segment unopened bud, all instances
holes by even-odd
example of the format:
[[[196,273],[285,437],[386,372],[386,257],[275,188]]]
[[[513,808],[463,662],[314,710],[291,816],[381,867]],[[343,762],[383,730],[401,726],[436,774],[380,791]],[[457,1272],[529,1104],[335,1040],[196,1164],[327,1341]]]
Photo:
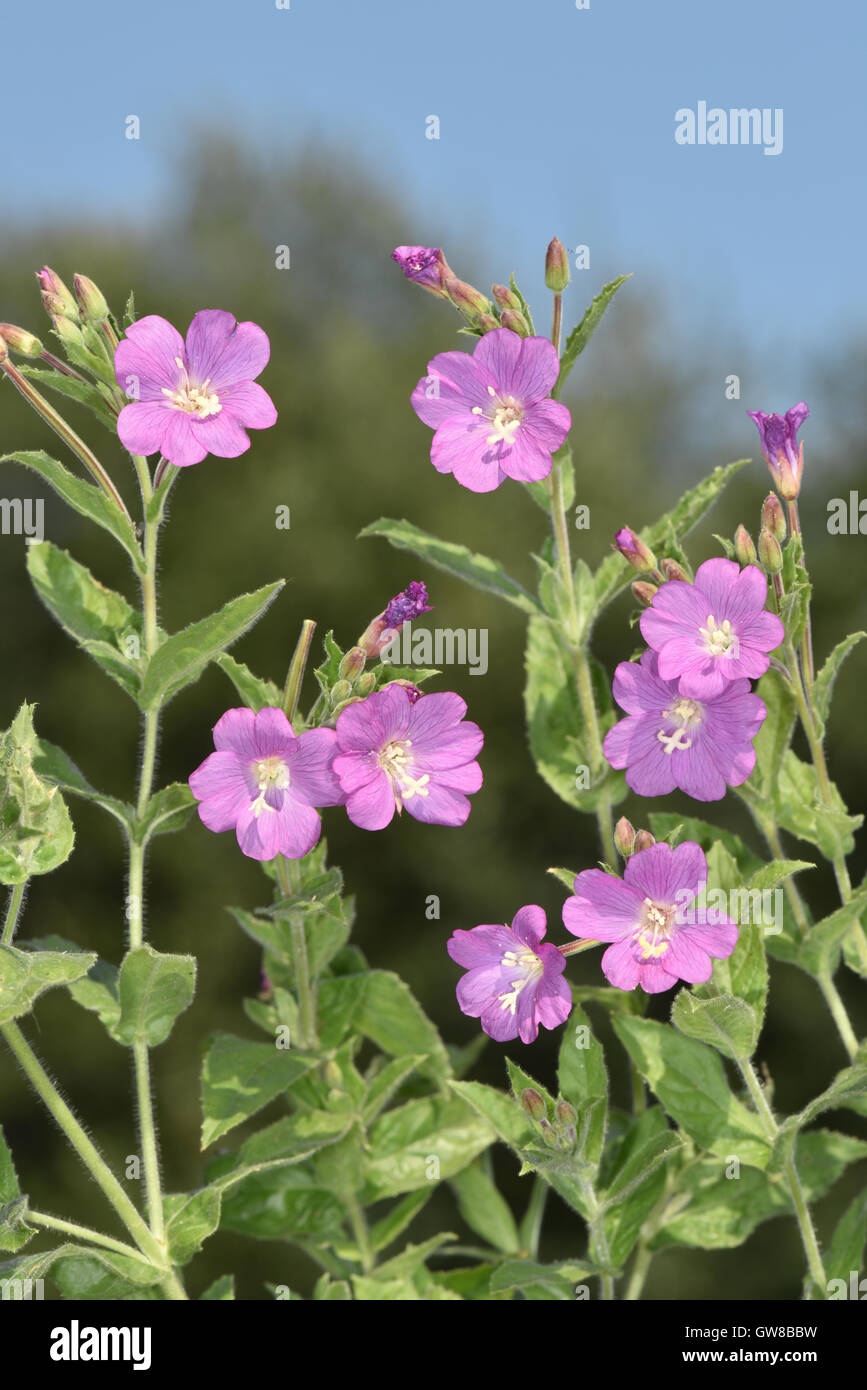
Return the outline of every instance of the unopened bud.
[[[8,350],[4,339],[0,336],[0,363],[5,362],[8,358]]]
[[[39,357],[43,350],[43,346],[40,340],[26,330],[11,324],[0,323],[0,334],[8,349],[27,357]]]
[[[734,538],[734,545],[735,555],[738,561],[742,566],[753,565],[757,563],[757,552],[755,544],[750,534],[741,523],[737,528]]]
[[[82,315],[85,319],[97,321],[107,318],[109,312],[109,308],[104,296],[95,283],[86,276],[75,274],[73,283],[75,296]]]
[[[638,853],[653,846],[656,842],[655,838],[648,830],[642,829],[637,832],[634,842],[633,853]]]
[[[577,1113],[573,1107],[567,1102],[560,1100],[556,1107],[556,1115],[559,1122],[565,1126],[574,1126],[577,1122]]]
[[[343,1079],[341,1070],[335,1059],[329,1059],[325,1064],[323,1071],[323,1076],[328,1085],[334,1088],[339,1087]]]
[[[75,323],[79,322],[79,308],[75,298],[63,281],[47,266],[36,273],[46,310],[52,318],[59,316]]]
[[[339,704],[349,698],[352,693],[352,686],[348,680],[342,679],[336,682],[331,688],[330,693],[330,698],[333,705]]]
[[[781,544],[785,541],[787,533],[787,525],[782,505],[775,493],[769,493],[762,506],[761,517],[761,528],[770,532]]]
[[[523,1091],[521,1095],[521,1103],[528,1114],[534,1121],[540,1121],[545,1118],[546,1110],[545,1102],[540,1094],[535,1090],[528,1088]]]
[[[678,562],[669,557],[665,557],[661,562],[660,568],[666,580],[671,581],[690,582],[689,577],[686,572]]]
[[[506,286],[495,283],[492,287],[492,295],[497,305],[502,309],[520,309],[521,302],[517,295],[511,289]]]
[[[651,605],[658,590],[655,585],[646,581],[635,581],[631,586],[633,595],[643,604],[647,606]]]
[[[81,329],[78,324],[63,316],[59,315],[52,318],[53,329],[57,337],[70,348],[84,350],[84,342]]]
[[[481,329],[483,333],[491,332],[501,326],[491,314],[486,313],[478,315],[476,326]]]
[[[524,316],[519,310],[508,308],[503,310],[501,315],[500,326],[509,329],[517,334],[521,337],[526,337],[530,336],[530,329]]]
[[[353,695],[349,698],[344,700],[340,703],[333,706],[331,714],[332,718],[336,718],[346,708],[351,704],[360,702],[360,696]]]
[[[560,1140],[558,1135],[547,1120],[540,1121],[540,1126],[542,1133],[542,1141],[550,1148],[558,1148],[560,1145]]]
[[[363,670],[366,662],[366,655],[360,646],[355,646],[348,651],[341,660],[339,667],[339,675],[342,680],[354,683]]]
[[[376,683],[376,675],[372,672],[364,672],[358,679],[355,685],[356,693],[361,697],[365,697],[374,690]]]
[[[468,320],[475,325],[480,315],[489,315],[492,307],[490,301],[475,288],[453,276],[449,276],[444,279],[444,287],[451,301]]]
[[[646,544],[629,527],[624,527],[617,532],[612,543],[612,548],[617,550],[635,568],[640,571],[647,572],[655,569],[657,564],[656,557]]]
[[[634,827],[626,817],[622,817],[618,820],[615,830],[615,844],[619,852],[624,858],[628,858],[632,853],[636,834]]]
[[[547,288],[557,293],[561,293],[569,283],[570,273],[567,253],[565,248],[556,236],[549,244],[546,255],[545,268],[545,283]]]
[[[759,539],[758,551],[761,567],[769,575],[777,574],[783,569],[783,556],[780,543],[772,532],[768,530],[762,530]]]

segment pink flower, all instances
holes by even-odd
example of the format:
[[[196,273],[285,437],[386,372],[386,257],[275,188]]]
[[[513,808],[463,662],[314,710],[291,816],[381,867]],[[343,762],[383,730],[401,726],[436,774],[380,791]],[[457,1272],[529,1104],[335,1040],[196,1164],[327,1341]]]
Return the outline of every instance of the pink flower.
[[[480,1018],[483,1030],[497,1041],[508,1041],[519,1036],[524,1043],[535,1042],[540,1022],[546,1029],[553,1029],[565,1021],[573,1007],[571,990],[563,977],[565,958],[555,944],[542,942],[547,926],[544,910],[536,905],[526,905],[517,912],[511,925],[481,925],[469,930],[456,930],[446,945],[450,956],[469,972],[457,985],[458,1004],[466,1015]]]
[[[435,430],[430,459],[438,472],[453,473],[459,483],[476,493],[494,490],[508,477],[521,481],[543,480],[551,471],[552,453],[562,445],[572,422],[568,408],[548,397],[559,373],[559,360],[552,343],[541,337],[522,338],[507,328],[492,330],[479,340],[471,356],[458,350],[439,354],[428,364],[428,376],[420,380],[410,400],[420,420]]]
[[[717,909],[694,909],[689,907],[707,886],[707,861],[699,844],[687,841],[673,848],[661,842],[633,854],[626,863],[623,880],[597,869],[583,871],[574,879],[575,896],[566,900],[562,911],[565,928],[579,938],[613,943],[602,957],[602,971],[613,986],[630,991],[638,985],[647,993],[658,993],[672,988],[680,978],[692,984],[710,979],[713,959],[731,956],[738,939],[738,926]]]
[[[483,744],[483,733],[474,723],[463,720],[467,704],[455,693],[445,692],[419,696],[412,689],[395,683],[344,709],[337,719],[336,731],[339,750],[332,767],[346,796],[347,813],[355,825],[368,830],[382,830],[404,808],[417,820],[456,827],[465,823],[471,808],[466,794],[478,791],[483,783],[481,768],[475,759]]]
[[[123,446],[133,454],[147,455],[159,451],[176,466],[190,466],[210,455],[235,458],[251,447],[246,428],[265,428],[274,424],[278,416],[270,397],[254,380],[266,366],[270,352],[269,338],[260,327],[249,321],[237,323],[233,315],[221,310],[202,310],[194,316],[185,341],[170,323],[154,314],[133,322],[114,354],[117,382],[133,401],[120,412],[117,431]]]
[[[283,710],[267,706],[256,714],[248,708],[232,708],[224,714],[214,728],[215,752],[209,755],[189,779],[203,825],[217,834],[234,828],[243,854],[264,862],[280,854],[291,859],[301,859],[318,841],[322,826],[316,807],[343,804],[344,797],[332,768],[337,736],[332,729],[316,728],[296,736]]]
[[[717,557],[706,562],[697,569],[694,585],[680,580],[668,581],[657,590],[651,606],[642,613],[639,626],[647,643],[659,653],[658,673],[663,681],[678,680],[681,696],[702,700],[721,694],[727,683],[742,677],[757,678],[764,674],[769,665],[769,652],[778,647],[785,637],[783,625],[776,615],[766,611],[767,579],[758,567],[751,565],[741,570],[736,562]]]

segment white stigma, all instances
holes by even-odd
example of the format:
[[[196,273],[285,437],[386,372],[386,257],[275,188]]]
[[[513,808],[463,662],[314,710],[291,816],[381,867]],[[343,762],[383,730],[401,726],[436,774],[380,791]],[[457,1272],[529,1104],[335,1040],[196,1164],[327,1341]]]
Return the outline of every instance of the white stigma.
[[[408,751],[411,747],[411,739],[391,740],[380,750],[378,758],[379,765],[391,779],[396,808],[400,812],[404,803],[416,795],[425,799],[429,794],[430,774],[423,774],[419,777],[413,777],[410,770],[413,764],[413,757]]]
[[[519,995],[531,981],[538,979],[543,972],[543,962],[537,954],[528,948],[521,951],[506,951],[501,959],[501,966],[511,969],[519,970],[524,972],[521,977],[510,981],[510,990],[497,996],[502,1010],[515,1014]]]
[[[737,640],[736,635],[733,631],[729,620],[724,620],[720,626],[713,615],[709,615],[704,626],[699,629],[701,635],[704,640],[705,648],[712,656],[727,656]]]
[[[658,958],[667,952],[670,943],[672,910],[656,903],[646,897],[643,903],[642,924],[632,936],[641,949],[642,959]]]
[[[210,377],[198,384],[191,381],[186,367],[180,357],[176,357],[175,361],[181,373],[181,379],[178,387],[173,390],[169,388],[161,388],[162,393],[173,408],[203,419],[220,412],[222,408],[217,394],[209,391]]]
[[[289,787],[290,781],[287,765],[279,756],[272,756],[253,763],[253,771],[260,794],[253,802],[252,813],[257,820],[263,811],[272,812],[276,809],[266,801],[266,793],[273,788],[282,791]]]
[[[493,387],[489,385],[487,390],[492,399],[493,409],[486,410],[479,406],[472,407],[472,413],[485,417],[491,423],[492,431],[486,438],[486,443],[491,446],[501,442],[511,448],[515,443],[515,437],[521,424],[523,411],[519,403],[511,396],[499,397]]]
[[[701,723],[705,712],[700,702],[684,697],[679,697],[669,709],[664,712],[664,718],[674,723],[678,726],[673,733],[667,733],[664,726],[658,731],[657,738],[664,746],[665,754],[670,756],[676,751],[685,751],[692,746],[692,739],[686,736],[686,729]]]

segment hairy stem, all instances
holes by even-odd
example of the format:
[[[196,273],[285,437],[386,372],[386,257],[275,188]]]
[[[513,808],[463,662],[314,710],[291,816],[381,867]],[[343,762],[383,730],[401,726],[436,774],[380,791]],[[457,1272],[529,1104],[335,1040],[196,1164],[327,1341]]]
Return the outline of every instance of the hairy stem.
[[[8,907],[0,942],[3,945],[11,945],[13,940],[26,888],[29,880],[24,881],[13,886],[10,895]]]
[[[314,1050],[318,1047],[315,999],[310,979],[308,955],[302,914],[291,912],[290,917],[293,957],[300,1014],[301,1033],[300,1048]],[[277,859],[277,873],[281,890],[288,899],[298,892],[300,878],[297,861],[291,861],[281,854]]]
[[[128,1244],[117,1240],[93,1229],[28,1208],[26,1219],[27,1223],[58,1231],[74,1237],[78,1240],[102,1247],[135,1259],[141,1259],[141,1251]]]

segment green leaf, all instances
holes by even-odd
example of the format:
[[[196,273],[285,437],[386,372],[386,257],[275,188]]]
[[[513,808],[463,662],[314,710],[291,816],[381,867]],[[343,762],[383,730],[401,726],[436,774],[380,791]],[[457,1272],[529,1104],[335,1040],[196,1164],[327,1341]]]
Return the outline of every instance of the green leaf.
[[[348,1215],[343,1202],[327,1190],[318,1185],[314,1177],[303,1167],[297,1165],[270,1169],[246,1177],[224,1195],[221,1229],[270,1241],[285,1239],[296,1241],[309,1238],[318,1242],[339,1233]]]
[[[531,751],[540,773],[549,786],[568,804],[582,811],[594,810],[602,795],[607,795],[612,805],[618,804],[627,794],[624,774],[608,767],[591,782],[591,757],[571,659],[547,619],[531,619],[528,628],[528,639],[525,659],[527,676],[524,696]],[[601,721],[603,733],[614,720],[607,680],[601,667],[593,661],[591,668],[597,709],[602,711]]]
[[[778,860],[764,865],[752,875],[749,885],[749,891],[765,891],[773,888],[798,873],[817,866],[813,863],[808,861],[794,860]]]
[[[857,644],[867,636],[866,632],[858,631],[848,636],[836,645],[816,677],[813,688],[813,703],[819,738],[824,735],[829,713],[834,683],[844,660]]]
[[[150,709],[167,702],[182,689],[197,680],[210,662],[217,659],[226,648],[238,639],[261,617],[285,583],[281,580],[232,600],[217,612],[166,639],[149,660],[144,677],[140,697],[141,708]]]
[[[187,783],[173,783],[164,787],[150,797],[143,815],[137,822],[138,836],[143,844],[150,840],[154,835],[175,832],[183,828],[188,821],[196,805],[196,800]]]
[[[461,1215],[468,1226],[491,1246],[507,1254],[517,1252],[520,1248],[520,1241],[517,1227],[508,1205],[480,1163],[476,1161],[450,1180],[450,1185],[455,1193]]]
[[[30,1012],[37,998],[48,989],[67,984],[84,976],[96,960],[95,954],[88,952],[69,953],[48,951],[25,952],[14,946],[0,946],[0,1023],[5,1023]]]
[[[110,408],[105,398],[96,386],[51,368],[42,368],[18,363],[18,369],[21,374],[41,386],[46,386],[69,399],[87,407],[115,437],[117,433],[117,413]]]
[[[483,1083],[462,1081],[451,1081],[451,1089],[463,1099],[492,1126],[498,1137],[515,1150],[519,1150],[532,1143],[535,1137],[535,1132],[524,1109],[513,1097]],[[544,1092],[544,1088],[539,1087],[528,1079],[527,1085]]]
[[[605,1212],[604,1221],[611,1261],[616,1267],[625,1262],[638,1239],[642,1226],[661,1198],[665,1184],[665,1171],[670,1158],[684,1146],[678,1135],[668,1127],[659,1107],[654,1106],[642,1114],[634,1123],[619,1151],[613,1177],[602,1199]]]
[[[636,1065],[674,1121],[703,1148],[722,1157],[734,1154],[744,1163],[761,1168],[768,1164],[771,1152],[759,1117],[744,1106],[729,1090],[721,1060],[715,1051],[701,1043],[678,1033],[670,1027],[643,1018],[621,1015],[612,1020],[615,1031]]]
[[[22,1196],[11,1153],[6,1143],[2,1128],[0,1126],[0,1251],[15,1253],[25,1245],[35,1234],[35,1229],[27,1226],[26,1221],[28,1205],[28,1197]]]
[[[867,908],[867,884],[862,884],[852,895],[848,903],[812,927],[806,939],[801,943],[797,963],[814,976],[826,971],[832,978],[840,963],[840,954],[846,938]]]
[[[399,1056],[384,1064],[369,1083],[363,1105],[362,1117],[365,1124],[369,1124],[389,1102],[404,1082],[425,1060],[424,1055]]]
[[[112,1032],[118,1041],[131,1046],[143,1042],[149,1047],[155,1047],[167,1039],[177,1018],[191,1003],[195,990],[196,962],[193,956],[162,954],[146,944],[128,951],[122,962],[118,982],[120,1017]]]
[[[499,1265],[491,1276],[490,1287],[492,1292],[519,1292],[526,1298],[532,1300],[546,1299],[572,1302],[575,1298],[575,1284],[585,1281],[597,1272],[594,1266],[586,1263],[564,1262],[547,1265],[528,1260],[508,1260]]]
[[[503,599],[527,614],[537,614],[541,612],[537,603],[529,593],[509,577],[498,562],[455,543],[440,540],[405,520],[399,521],[383,518],[360,531],[359,538],[382,536],[396,548],[410,551],[437,568],[480,589]]]
[[[37,741],[33,723],[34,706],[26,703],[19,709],[9,729],[0,732],[0,883],[10,886],[24,883],[31,876],[52,871],[70,856],[74,842],[74,832],[66,805],[56,786],[41,778],[35,771],[33,761],[37,751]]]
[[[452,1075],[447,1052],[436,1028],[424,1013],[405,983],[394,972],[372,971],[366,974],[366,983],[355,1019],[355,1027],[385,1052],[392,1056],[426,1055],[427,1060],[419,1065],[419,1070],[438,1082],[443,1082]]]
[[[579,1005],[575,1005],[565,1028],[559,1054],[558,1084],[561,1096],[574,1107],[577,1113],[577,1154],[594,1168],[598,1167],[604,1146],[607,1120],[608,1081],[603,1049],[593,1035],[587,1016]]]
[[[105,1300],[145,1299],[151,1297],[148,1290],[163,1279],[160,1270],[148,1262],[108,1250],[98,1250],[71,1243],[66,1243],[54,1249],[23,1256],[0,1265],[0,1280],[34,1281],[50,1276],[66,1299]]]
[[[89,1011],[96,1013],[109,1033],[114,1037],[114,1028],[120,1016],[120,1003],[118,995],[118,969],[106,961],[93,959],[92,953],[84,951],[77,944],[53,934],[36,940],[19,943],[21,947],[30,950],[78,955],[83,957],[81,976],[67,983],[68,991],[75,1002]]]
[[[553,395],[558,396],[575,362],[587,345],[608,306],[619,288],[631,277],[631,273],[619,277],[605,285],[598,295],[591,302],[578,325],[569,333],[560,360],[560,371]]]
[[[134,817],[134,808],[127,803],[98,791],[92,786],[63,750],[43,739],[37,739],[32,761],[33,770],[38,776],[68,792],[94,802],[107,811],[125,828],[131,824]]]
[[[361,1195],[362,1205],[421,1188],[456,1175],[492,1142],[494,1135],[490,1125],[457,1096],[436,1095],[408,1102],[384,1113],[375,1121],[369,1132],[369,1152],[365,1157]]]
[[[202,1247],[204,1241],[218,1229],[220,1221],[222,1193],[218,1187],[207,1187],[194,1193],[167,1195],[164,1199],[164,1209],[166,1221],[166,1235],[171,1263],[175,1265],[185,1265]]]
[[[62,627],[134,700],[138,697],[141,679],[142,618],[121,595],[103,586],[88,570],[65,551],[59,549],[46,540],[27,549],[27,568],[37,595]]]
[[[216,663],[229,678],[245,705],[257,712],[266,707],[277,708],[282,707],[282,692],[272,681],[254,676],[245,664],[236,661],[229,653],[224,653],[217,658]]]
[[[371,1227],[369,1237],[371,1250],[377,1252],[389,1246],[410,1224],[431,1198],[434,1189],[432,1184],[426,1189],[422,1188],[407,1194],[394,1204],[386,1215]]]
[[[773,815],[779,826],[795,835],[816,845],[826,858],[833,860],[839,851],[849,854],[854,846],[853,832],[862,824],[864,817],[860,815],[849,815],[842,797],[835,785],[831,784],[832,807],[824,806],[815,767],[804,762],[790,749],[783,758],[773,804]]]
[[[314,1288],[313,1300],[326,1301],[351,1301],[352,1295],[349,1283],[345,1281],[332,1281],[327,1274],[323,1274]]]
[[[861,1192],[855,1198],[839,1220],[823,1262],[828,1279],[841,1278],[848,1284],[851,1271],[861,1271],[864,1266],[865,1245],[867,1241],[867,1192]]]
[[[865,1101],[867,1097],[867,1043],[862,1043],[854,1062],[836,1074],[829,1087],[807,1104],[801,1112],[788,1118],[780,1128],[780,1146],[784,1149],[791,1136],[827,1110],[839,1108],[850,1108],[859,1113],[865,1113]]]
[[[773,802],[783,762],[791,740],[797,716],[795,697],[790,682],[781,673],[771,669],[760,680],[756,692],[765,703],[767,715],[758,734],[753,741],[757,756],[756,766],[747,783],[737,790],[748,801]]]
[[[234,1275],[225,1275],[220,1277],[211,1284],[199,1298],[203,1301],[230,1301],[235,1299]]]
[[[758,1042],[759,1025],[754,1009],[742,999],[727,994],[705,999],[698,999],[686,989],[682,989],[676,998],[671,1017],[672,1023],[685,1035],[713,1046],[724,1055],[734,1060],[750,1058]]]
[[[254,1042],[226,1034],[212,1035],[205,1057],[202,1078],[202,1106],[203,1110],[202,1147],[207,1147],[284,1092],[314,1065],[314,1060],[271,1044]]]
[[[684,494],[673,508],[654,524],[641,529],[637,534],[652,549],[660,549],[670,553],[673,544],[682,541],[704,517],[733,476],[751,460],[745,459],[725,465],[720,465],[698,485]],[[595,574],[595,612],[597,616],[635,578],[635,571],[619,553],[613,552],[602,561]]]
[[[0,462],[16,461],[40,474],[68,505],[80,514],[88,517],[118,540],[132,560],[135,568],[140,574],[144,572],[144,560],[131,522],[107,496],[94,484],[80,479],[43,451],[26,451],[2,456]]]

